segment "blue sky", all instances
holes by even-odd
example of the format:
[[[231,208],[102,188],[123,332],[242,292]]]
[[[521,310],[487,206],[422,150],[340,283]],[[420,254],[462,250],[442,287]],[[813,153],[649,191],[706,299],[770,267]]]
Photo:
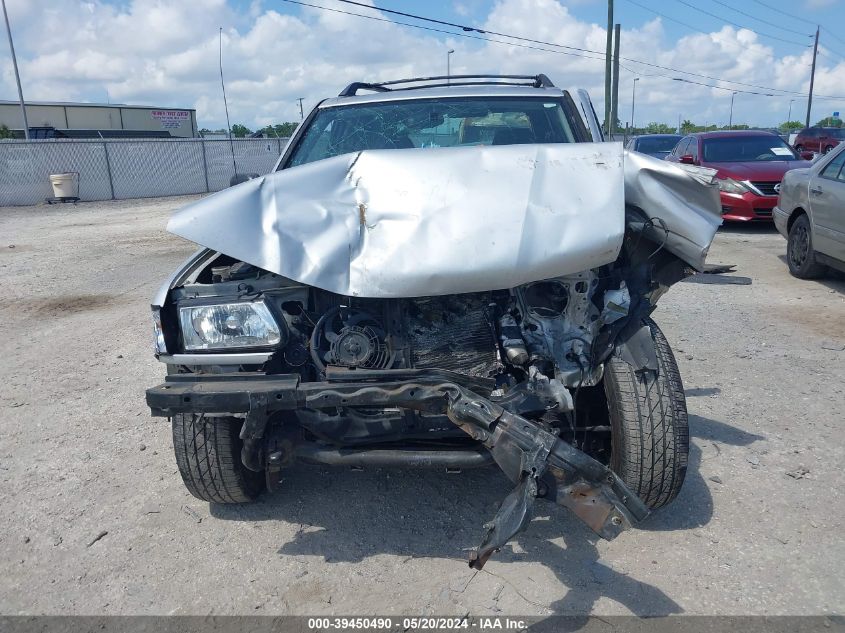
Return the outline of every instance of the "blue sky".
[[[8,0],[26,98],[34,100],[115,101],[197,109],[200,125],[215,127],[224,124],[217,71],[217,27],[224,27],[224,56],[232,119],[254,127],[270,122],[298,119],[297,97],[303,96],[307,107],[336,92],[349,81],[445,72],[445,51],[453,47],[452,70],[456,73],[487,72],[547,73],[558,85],[587,87],[599,109],[603,99],[603,61],[550,52],[432,32],[271,0],[195,0],[191,3],[160,0]],[[844,0],[615,0],[615,21],[622,24],[620,90],[620,120],[627,122],[634,77],[638,77],[636,123],[677,121],[679,115],[701,123],[727,123],[731,93],[736,90],[733,121],[772,126],[785,120],[791,103],[793,120],[805,117],[813,23],[823,24],[813,120],[845,108],[845,10]],[[596,51],[604,50],[605,0],[461,0],[442,2],[414,0],[373,0],[380,7]],[[0,44],[0,99],[16,97],[6,43]],[[408,22],[412,20],[330,0],[303,0],[326,8]]]

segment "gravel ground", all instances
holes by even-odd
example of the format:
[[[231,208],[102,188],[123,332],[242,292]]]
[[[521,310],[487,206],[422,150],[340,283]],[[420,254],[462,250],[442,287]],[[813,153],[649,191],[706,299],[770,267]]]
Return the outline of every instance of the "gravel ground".
[[[692,438],[690,471],[679,499],[612,543],[600,541],[565,510],[540,502],[532,526],[478,573],[466,567],[466,549],[474,546],[510,484],[496,469],[463,473],[337,470],[303,465],[288,472],[282,490],[248,507],[210,507],[187,494],[175,469],[168,421],[149,417],[143,390],[161,381],[164,369],[152,357],[148,301],[161,281],[194,247],[163,232],[169,212],[193,198],[180,198],[0,209],[0,322],[5,323],[0,351],[0,613],[11,614],[551,614],[842,614],[845,609],[845,549],[842,545],[845,390],[845,284],[841,278],[810,283],[790,278],[784,261],[785,241],[769,227],[730,228],[719,233],[709,261],[737,264],[737,274],[754,278],[752,286],[679,283],[662,301],[655,316],[676,350],[688,397]]]

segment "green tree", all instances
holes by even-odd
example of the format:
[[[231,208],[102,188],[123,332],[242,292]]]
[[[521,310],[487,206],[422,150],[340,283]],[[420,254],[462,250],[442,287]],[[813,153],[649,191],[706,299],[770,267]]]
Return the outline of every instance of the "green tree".
[[[785,121],[778,126],[778,129],[783,132],[789,132],[795,130],[799,130],[804,128],[804,124],[799,121]]]
[[[291,136],[299,124],[295,122],[283,122],[285,123],[270,125],[266,126],[259,131],[269,137],[274,137],[287,138]]]
[[[231,126],[231,132],[233,136],[240,138],[244,137],[252,133],[252,130],[242,124],[237,124],[237,123]]]
[[[842,119],[830,116],[822,119],[815,124],[815,126],[824,127],[842,127]]]
[[[688,134],[699,130],[700,128],[689,120],[684,120],[681,126],[681,134]]]
[[[645,128],[644,132],[648,134],[668,134],[675,133],[676,128],[663,123],[651,122]]]
[[[0,139],[10,139],[15,138],[14,133],[9,129],[7,125],[3,124],[4,125],[0,125]]]

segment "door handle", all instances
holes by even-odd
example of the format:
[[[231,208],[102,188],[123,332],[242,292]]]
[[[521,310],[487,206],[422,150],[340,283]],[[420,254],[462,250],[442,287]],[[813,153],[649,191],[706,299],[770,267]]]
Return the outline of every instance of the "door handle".
[[[823,194],[823,190],[820,188],[815,188],[811,187],[809,192],[815,195],[819,195]]]

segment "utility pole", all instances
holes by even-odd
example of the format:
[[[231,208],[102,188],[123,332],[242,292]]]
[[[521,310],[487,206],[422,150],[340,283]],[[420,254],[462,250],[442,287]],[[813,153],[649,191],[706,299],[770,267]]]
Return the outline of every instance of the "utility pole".
[[[616,124],[618,117],[618,95],[619,73],[619,61],[620,33],[621,29],[620,24],[615,24],[614,29],[614,48],[613,67],[612,88],[611,117],[609,129],[609,140],[613,140],[613,135],[615,131]]]
[[[238,175],[237,163],[236,162],[234,144],[232,137],[232,133],[226,96],[223,72],[222,59],[222,26],[219,29],[219,67],[222,93],[223,97],[225,114],[226,116],[228,136],[229,140],[234,172],[234,176]]]
[[[304,98],[301,97],[297,99],[299,103],[299,107],[301,116],[301,120],[304,120],[303,101]]]
[[[633,79],[632,94],[631,119],[631,126],[632,134],[634,133],[635,125],[634,121],[635,105],[635,97],[636,83],[640,78],[636,77]]]
[[[19,73],[9,20],[7,12],[5,0],[2,0],[2,5],[13,65],[22,116],[25,139],[30,140],[29,128]]]
[[[447,52],[447,84],[450,84],[451,71],[450,70],[450,56],[455,52],[454,49],[449,49]]]
[[[813,51],[813,58],[811,70],[811,74],[807,107],[805,125],[805,127],[810,127],[811,112],[814,84],[814,80],[818,47],[819,31],[819,27],[817,26]]]
[[[789,101],[789,109],[788,113],[787,122],[791,121],[791,117],[792,103],[796,100],[794,99],[793,99]]]
[[[734,98],[737,93],[738,92],[732,92],[730,110],[729,121],[728,130],[732,129],[732,114],[734,102]]]
[[[605,131],[609,134],[610,127],[611,93],[612,51],[613,8],[613,0],[608,0],[608,10],[606,44],[605,93]]]

